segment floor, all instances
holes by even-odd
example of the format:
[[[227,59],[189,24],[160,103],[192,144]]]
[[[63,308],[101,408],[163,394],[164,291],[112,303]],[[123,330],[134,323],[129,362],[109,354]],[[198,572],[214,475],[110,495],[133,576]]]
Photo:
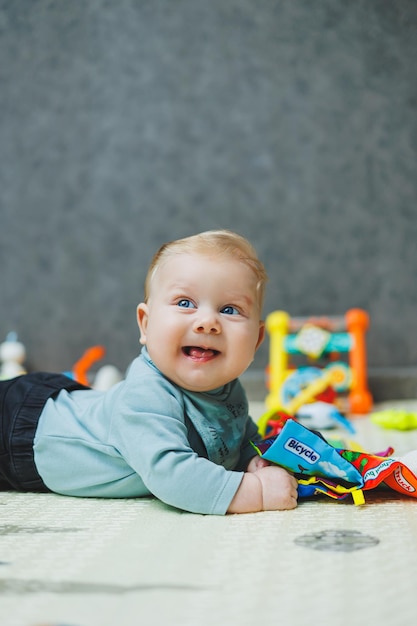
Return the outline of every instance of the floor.
[[[0,622],[2,626],[182,626],[264,625],[301,626],[324,623],[339,626],[367,623],[380,626],[409,626],[416,620],[415,593],[417,577],[417,501],[388,491],[368,492],[365,506],[354,506],[351,500],[338,502],[323,497],[303,502],[293,511],[217,517],[182,513],[152,499],[96,500],[68,498],[52,494],[0,493]],[[417,446],[417,430],[405,432],[381,429],[364,417],[354,421],[357,428],[356,441],[369,451],[382,450],[391,444],[399,455]],[[417,402],[401,401],[376,407],[400,406],[417,411]],[[252,413],[256,418],[263,410],[261,403],[252,403]]]

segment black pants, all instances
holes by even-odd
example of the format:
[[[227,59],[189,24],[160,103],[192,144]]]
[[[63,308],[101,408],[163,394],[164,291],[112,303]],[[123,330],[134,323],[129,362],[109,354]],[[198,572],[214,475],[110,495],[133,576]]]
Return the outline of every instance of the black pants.
[[[55,397],[63,388],[69,391],[87,388],[64,375],[39,372],[40,373],[27,374],[5,381],[0,381],[0,488],[22,491],[49,492],[37,471],[34,461],[33,443],[39,418],[43,408],[48,398]]]

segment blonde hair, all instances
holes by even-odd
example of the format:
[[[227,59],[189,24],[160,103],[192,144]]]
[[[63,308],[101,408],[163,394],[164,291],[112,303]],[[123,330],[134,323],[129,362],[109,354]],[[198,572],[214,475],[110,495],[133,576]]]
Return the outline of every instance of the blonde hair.
[[[258,258],[254,248],[246,238],[229,230],[210,230],[195,235],[165,243],[159,249],[154,256],[149,267],[145,282],[145,303],[149,299],[151,283],[156,271],[169,256],[177,254],[191,253],[225,255],[240,261],[250,268],[257,278],[257,293],[259,310],[262,310],[266,283],[268,279],[264,265]]]

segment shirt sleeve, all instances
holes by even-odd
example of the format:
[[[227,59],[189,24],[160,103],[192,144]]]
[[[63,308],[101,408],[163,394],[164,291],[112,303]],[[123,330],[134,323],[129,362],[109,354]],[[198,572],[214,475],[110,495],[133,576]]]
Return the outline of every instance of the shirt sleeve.
[[[181,402],[181,396],[176,397],[171,390],[168,382],[158,386],[157,393],[152,393],[152,378],[140,384],[149,384],[147,407],[143,406],[143,401],[133,389],[126,390],[112,419],[111,436],[125,460],[140,477],[150,492],[162,501],[172,506],[192,512],[206,514],[225,514],[243,478],[243,472],[226,470],[225,468],[197,455],[191,448],[187,436],[187,431],[184,421],[184,408]]]

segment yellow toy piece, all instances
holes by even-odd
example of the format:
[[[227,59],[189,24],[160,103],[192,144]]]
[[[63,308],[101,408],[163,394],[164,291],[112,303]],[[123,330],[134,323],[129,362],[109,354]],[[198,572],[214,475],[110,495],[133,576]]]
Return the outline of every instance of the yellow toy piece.
[[[395,409],[388,410],[385,410],[371,414],[370,419],[372,422],[386,429],[393,429],[403,431],[412,430],[417,428],[417,413],[408,412],[403,410]]]
[[[290,401],[284,408],[285,411],[291,414],[295,414],[300,407],[308,403],[314,399],[316,395],[320,394],[322,392],[331,384],[332,374],[331,372],[324,372],[324,374],[318,378],[314,380]]]
[[[332,486],[333,493],[329,491],[327,495],[336,499],[339,497],[339,494],[351,494],[355,506],[360,506],[365,504],[365,498],[362,490],[356,486],[352,487],[346,487],[337,483]],[[321,480],[315,476],[308,478],[297,479],[300,485],[314,485]]]
[[[275,409],[271,409],[262,414],[261,416],[257,422],[258,430],[258,431],[263,438],[266,434],[266,431],[268,426],[268,422],[277,414],[277,410]]]

